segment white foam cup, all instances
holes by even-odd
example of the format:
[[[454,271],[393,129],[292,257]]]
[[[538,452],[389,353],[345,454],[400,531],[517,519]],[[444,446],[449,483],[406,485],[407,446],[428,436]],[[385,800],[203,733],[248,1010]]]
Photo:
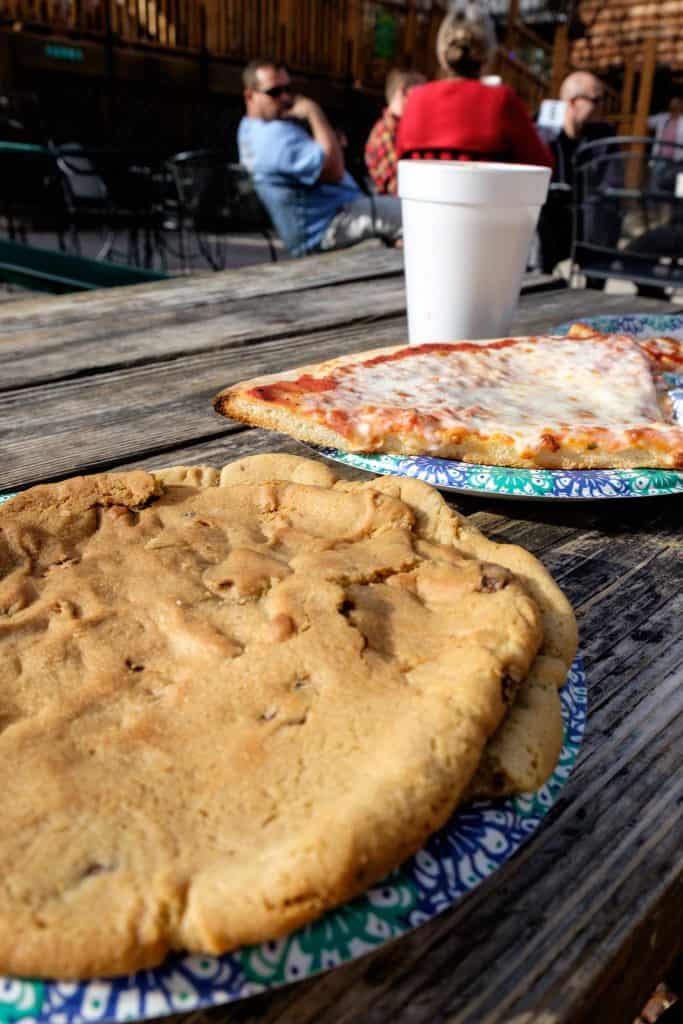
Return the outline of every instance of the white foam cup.
[[[539,212],[546,197],[551,171],[546,167],[496,163],[431,160],[398,161],[398,190],[402,203],[405,269],[410,344],[497,337],[507,333],[514,313]]]

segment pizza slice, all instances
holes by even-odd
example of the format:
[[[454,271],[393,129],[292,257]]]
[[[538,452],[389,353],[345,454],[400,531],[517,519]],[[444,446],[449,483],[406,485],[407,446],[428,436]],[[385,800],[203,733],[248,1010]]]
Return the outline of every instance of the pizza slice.
[[[217,412],[250,424],[281,431],[306,442],[352,451],[434,456],[484,464],[528,468],[683,467],[683,428],[676,423],[664,394],[655,387],[650,354],[628,337],[599,335],[592,331],[563,337],[541,336],[498,339],[491,341],[392,347],[354,354],[233,385],[219,394],[214,402]]]
[[[679,374],[683,374],[683,341],[667,336],[656,336],[644,338],[634,338],[630,339],[638,346],[648,359],[654,372],[663,372]],[[575,338],[609,338],[589,325],[581,323],[572,325],[568,332],[568,337]]]

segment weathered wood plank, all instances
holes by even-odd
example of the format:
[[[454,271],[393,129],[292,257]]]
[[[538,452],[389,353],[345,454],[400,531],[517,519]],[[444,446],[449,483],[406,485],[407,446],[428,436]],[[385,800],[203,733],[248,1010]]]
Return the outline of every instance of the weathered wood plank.
[[[401,275],[403,271],[402,252],[370,243],[342,251],[272,264],[261,264],[240,269],[196,275],[131,287],[101,290],[91,293],[20,300],[0,307],[0,332],[4,335],[13,331],[26,331],[38,327],[111,318],[138,316],[161,309],[193,309],[228,300],[282,293],[340,283]]]
[[[632,678],[646,671],[664,678],[677,668],[683,658],[676,640],[683,617],[683,594],[679,588],[654,609],[650,608],[642,623],[627,631],[608,653],[602,655],[599,659],[593,658],[589,666],[591,707],[595,709],[621,691],[631,699],[628,687]],[[597,603],[592,625],[597,629],[602,608]],[[619,712],[623,718],[626,712]]]
[[[383,1024],[393,1018],[411,1024],[549,1024],[619,1024],[633,1018],[670,959],[683,949],[679,915],[683,899],[683,648],[680,635],[683,574],[680,541],[680,501],[676,497],[626,502],[536,503],[454,496],[455,504],[497,539],[522,544],[542,557],[580,611],[589,690],[589,721],[579,760],[544,825],[513,859],[458,905],[396,943],[307,983],[236,1005],[192,1015],[192,1023],[329,1024]],[[277,332],[278,301],[234,300],[235,319],[220,301],[186,312],[190,324],[207,314],[185,350],[180,336],[182,307],[164,310],[153,331],[148,361],[142,351],[139,325],[107,337],[97,319],[65,328],[54,340],[66,357],[82,358],[83,378],[35,384],[0,394],[0,485],[30,483],[92,468],[209,463],[217,465],[260,450],[307,451],[291,439],[216,419],[209,403],[213,394],[234,379],[393,341],[405,327],[404,317],[390,315],[376,323],[341,324],[331,296],[302,292],[282,304],[297,311],[292,331],[241,343],[261,307]],[[513,330],[522,333],[590,314],[665,307],[619,297],[567,291],[523,297]],[[117,369],[90,366],[96,334],[103,346],[111,345]],[[379,303],[398,301],[398,279],[389,278],[378,285]],[[50,333],[44,330],[34,345],[49,355]],[[339,284],[338,293],[368,293],[364,286]],[[338,466],[339,475],[367,476]]]
[[[76,471],[78,467],[96,467],[112,460],[170,448],[195,439],[224,435],[238,428],[233,422],[215,415],[210,401],[220,389],[236,379],[268,372],[277,361],[295,363],[301,352],[301,339],[286,339],[237,350],[202,353],[176,361],[148,365],[0,394],[0,421],[4,426],[1,461],[4,490],[43,478],[48,467],[50,477]],[[368,339],[367,327],[352,327],[332,333],[322,333],[304,349],[316,360],[340,351],[351,351]],[[397,330],[393,321],[382,321],[373,332],[373,340],[388,344]],[[48,450],[43,442],[46,436],[52,438]],[[34,414],[39,406],[40,418]]]
[[[344,353],[392,343],[405,334],[405,319],[389,317],[370,325],[358,324],[312,334],[265,341],[242,348],[200,352],[173,360],[128,367],[91,376],[0,393],[0,421],[3,431],[0,465],[4,490],[107,464],[113,460],[167,450],[189,442],[229,433],[235,426],[229,421],[216,418],[210,400],[220,389],[237,380]],[[521,301],[514,328],[520,332],[533,331],[567,315],[568,310],[582,307],[582,292],[531,295]],[[609,296],[601,296],[600,311],[614,307]],[[47,436],[51,437],[49,448],[44,444]]]
[[[0,390],[149,362],[173,359],[196,352],[257,342],[360,321],[368,321],[405,312],[405,296],[402,276],[384,280],[380,289],[375,279],[241,298],[225,296],[210,303],[183,305],[158,301],[141,311],[133,301],[116,310],[111,304],[95,316],[55,322],[22,321],[22,329],[8,332],[0,317]],[[549,293],[523,295],[513,328],[518,333],[546,330],[556,325],[559,318],[587,316],[584,293],[556,290]],[[601,313],[614,308],[613,297],[602,297]],[[399,344],[407,339],[405,323],[394,340]],[[532,300],[539,305],[529,307]]]
[[[162,308],[147,311],[144,316],[102,317],[95,321],[36,328],[29,333],[13,334],[0,343],[0,386],[2,390],[157,361],[165,361],[194,353],[258,343],[294,334],[298,336],[337,325],[370,324],[384,317],[405,312],[405,293],[402,278],[384,281],[380,291],[373,280],[217,303],[191,310]],[[396,337],[396,344],[405,341],[405,334],[402,330]]]
[[[381,290],[374,279],[241,299],[228,298],[193,308],[158,305],[142,314],[134,308],[71,323],[51,324],[0,336],[0,390],[157,360],[166,360],[199,351],[257,342],[294,333],[299,334],[339,324],[367,321],[405,312],[405,291],[402,276],[383,280]],[[406,341],[404,331],[396,342]]]
[[[637,711],[638,706],[668,678],[675,677],[683,670],[683,650],[672,641],[673,631],[668,634],[668,643],[659,639],[651,644],[638,639],[651,630],[654,634],[675,624],[683,612],[683,598],[677,593],[651,613],[646,621],[646,626],[630,632],[615,645],[606,664],[591,664],[588,669],[591,727],[586,736],[577,761],[577,769],[586,772],[588,777],[598,760],[606,737],[611,737],[621,724]],[[601,731],[597,732],[592,728],[592,724],[600,715]]]
[[[610,556],[611,549],[619,546],[613,536],[599,556],[583,564],[575,571],[559,576],[562,588],[576,609],[580,627],[591,615],[593,602],[599,600],[601,620],[597,636],[586,636],[585,643],[587,652],[595,660],[607,653],[623,634],[636,627],[674,592],[677,579],[679,587],[682,580],[680,561],[656,544],[640,549],[633,562],[620,565]]]

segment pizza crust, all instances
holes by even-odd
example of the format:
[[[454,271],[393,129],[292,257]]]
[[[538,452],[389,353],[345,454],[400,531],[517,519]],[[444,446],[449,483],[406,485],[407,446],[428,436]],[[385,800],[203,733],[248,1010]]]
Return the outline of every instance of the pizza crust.
[[[416,423],[406,428],[399,425],[407,419],[404,406],[392,426],[380,426],[383,409],[363,410],[364,423],[372,426],[370,437],[363,431],[335,429],[334,401],[328,415],[318,415],[295,398],[286,401],[264,398],[254,392],[284,383],[322,380],[348,368],[360,366],[376,360],[390,359],[407,350],[404,346],[391,346],[341,357],[241,382],[220,392],[213,401],[216,412],[248,424],[280,432],[310,444],[349,451],[443,458],[478,464],[524,468],[561,469],[628,469],[646,467],[683,468],[683,429],[663,418],[657,423],[634,424],[632,431],[620,426],[617,444],[610,436],[611,424],[589,423],[566,424],[554,423],[557,411],[549,409],[547,429],[541,427],[527,449],[520,446],[512,431],[506,432],[504,410],[500,409],[500,426],[494,425],[485,433],[461,425],[433,430],[425,425],[425,409]],[[653,347],[655,341],[631,344],[632,339],[614,336],[615,343],[638,350],[632,354],[644,374],[648,362],[654,375],[675,364],[672,345],[683,352],[683,345],[661,338],[659,348]],[[607,342],[611,339],[584,325],[574,325],[566,339]],[[483,346],[511,342],[537,341],[532,338],[466,344]],[[467,387],[463,388],[461,401],[467,402]],[[550,339],[561,347],[563,338]],[[389,402],[386,409],[396,412]],[[615,362],[621,356],[615,349]]]
[[[650,362],[654,372],[666,371],[680,373],[683,369],[683,341],[672,337],[664,336],[645,337],[632,339]],[[567,336],[573,338],[602,338],[606,336],[591,326],[583,323],[575,323],[570,328]]]

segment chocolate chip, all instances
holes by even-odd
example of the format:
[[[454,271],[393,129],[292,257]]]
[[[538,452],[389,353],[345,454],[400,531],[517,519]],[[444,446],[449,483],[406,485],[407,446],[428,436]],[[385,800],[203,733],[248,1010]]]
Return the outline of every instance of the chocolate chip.
[[[511,704],[516,692],[517,685],[510,675],[503,675],[501,682],[502,698],[504,703],[507,705]]]
[[[80,875],[81,880],[114,870],[110,867],[96,862],[92,862],[87,865]]]
[[[481,568],[481,585],[477,588],[479,592],[493,593],[500,590],[507,586],[511,579],[511,574],[504,568],[494,564],[484,564]]]

